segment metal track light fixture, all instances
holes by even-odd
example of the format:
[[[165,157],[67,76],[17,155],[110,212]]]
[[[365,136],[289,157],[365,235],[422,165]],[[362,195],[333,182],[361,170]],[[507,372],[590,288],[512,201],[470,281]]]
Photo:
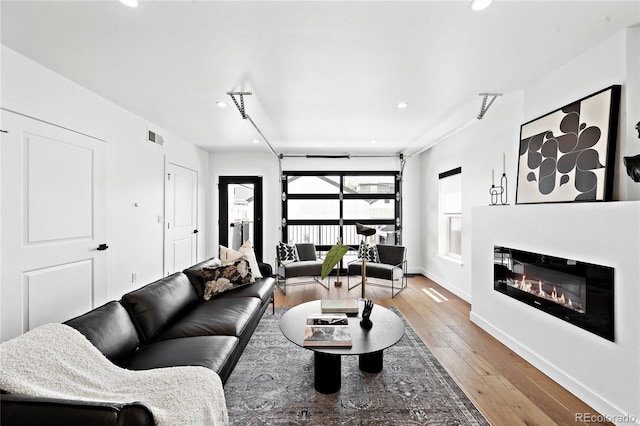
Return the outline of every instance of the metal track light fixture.
[[[251,118],[246,112],[244,101],[244,96],[248,96],[252,95],[252,92],[227,92],[227,95],[229,95],[238,109],[243,119],[248,120],[265,142],[272,153],[276,158],[280,159],[279,155],[276,152],[268,140],[260,130],[255,123]]]
[[[482,96],[482,101],[480,111],[477,116],[462,124],[446,132],[407,157],[410,158],[417,156],[438,143],[443,140],[463,130],[481,120],[489,109],[497,97],[503,95],[500,93],[480,93],[479,96]]]
[[[308,154],[304,155],[288,154],[282,153],[278,154],[265,136],[257,126],[246,111],[244,100],[244,96],[248,96],[252,95],[252,92],[232,91],[226,93],[231,97],[242,117],[244,119],[248,120],[266,143],[269,149],[273,154],[280,161],[286,157],[315,158],[338,159],[348,159],[356,157],[397,157],[397,154],[389,155],[381,154],[383,155],[363,155],[343,154],[321,155]],[[402,161],[403,157],[401,153],[400,157]]]
[[[480,93],[479,96],[483,96],[482,104],[481,107],[480,112],[477,117],[478,120],[482,119],[495,100],[498,96],[502,96],[502,94],[494,93]],[[491,99],[488,98],[491,97]]]

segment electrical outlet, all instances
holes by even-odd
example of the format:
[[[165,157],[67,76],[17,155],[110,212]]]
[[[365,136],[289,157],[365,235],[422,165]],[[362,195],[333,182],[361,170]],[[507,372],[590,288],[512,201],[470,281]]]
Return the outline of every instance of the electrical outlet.
[[[134,283],[137,281],[137,274],[136,272],[132,272],[131,275],[131,282]]]

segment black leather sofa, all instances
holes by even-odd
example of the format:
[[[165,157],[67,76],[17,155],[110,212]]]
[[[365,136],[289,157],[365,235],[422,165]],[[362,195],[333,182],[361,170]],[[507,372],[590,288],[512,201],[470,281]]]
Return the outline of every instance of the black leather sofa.
[[[126,294],[118,301],[112,301],[64,323],[82,332],[111,362],[124,368],[138,370],[177,366],[204,366],[218,373],[224,385],[227,380],[269,304],[273,302],[273,291],[275,283],[270,264],[259,264],[263,277],[250,285],[225,292],[205,302],[202,297],[205,285],[200,271],[202,267],[218,266],[219,259],[212,258]],[[77,425],[154,426],[154,418],[148,407],[139,402],[124,404],[28,397],[3,393],[0,397],[0,422],[3,426],[24,425]]]

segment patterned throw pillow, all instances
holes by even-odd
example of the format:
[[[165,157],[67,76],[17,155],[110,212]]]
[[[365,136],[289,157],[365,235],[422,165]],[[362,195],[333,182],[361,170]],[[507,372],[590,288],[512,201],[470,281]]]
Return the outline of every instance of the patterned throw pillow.
[[[365,258],[367,262],[379,263],[379,256],[377,250],[376,244],[368,244],[365,247],[365,242],[361,241],[358,252],[358,259]]]
[[[279,261],[283,264],[294,262],[299,260],[296,246],[291,244],[287,244],[283,242],[279,242],[277,247],[278,257]]]
[[[249,262],[245,259],[240,259],[231,264],[210,268],[202,268],[202,273],[205,283],[204,299],[208,301],[212,297],[223,292],[251,284],[255,282],[250,269]]]

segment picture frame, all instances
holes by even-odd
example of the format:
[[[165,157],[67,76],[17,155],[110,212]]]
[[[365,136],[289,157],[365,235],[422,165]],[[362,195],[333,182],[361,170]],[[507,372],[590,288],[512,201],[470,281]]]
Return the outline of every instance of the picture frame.
[[[516,204],[558,203],[569,202],[611,201],[612,197],[621,85],[613,85],[521,125],[518,158],[518,166],[516,190]]]

